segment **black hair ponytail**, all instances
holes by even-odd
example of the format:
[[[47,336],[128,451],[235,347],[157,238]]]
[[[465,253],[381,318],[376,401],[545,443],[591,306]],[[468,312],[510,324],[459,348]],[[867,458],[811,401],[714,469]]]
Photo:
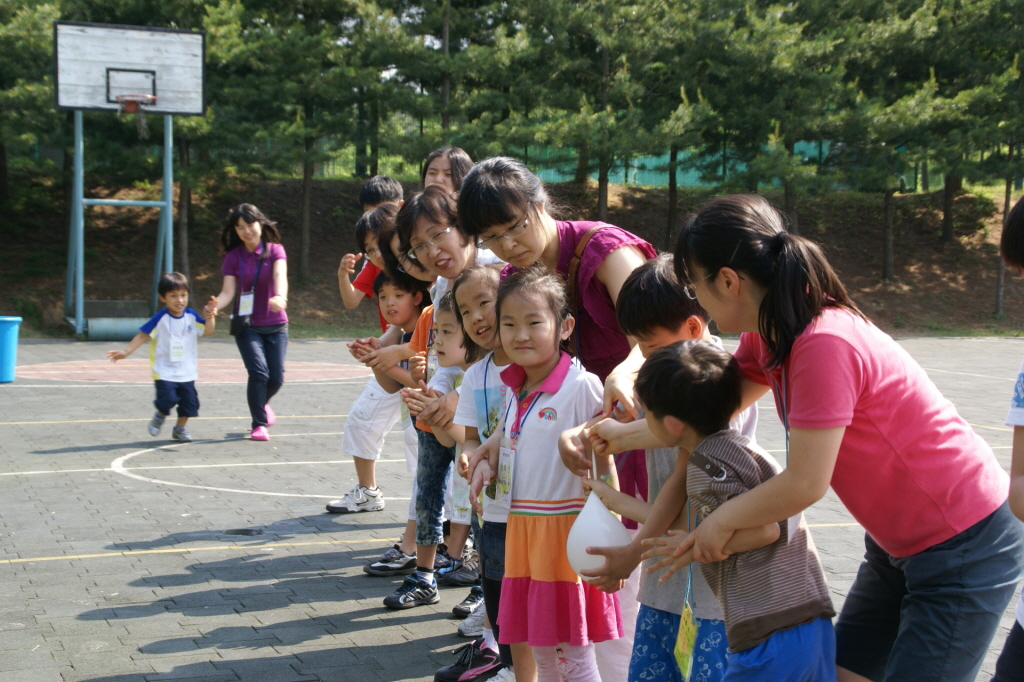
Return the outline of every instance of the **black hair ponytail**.
[[[767,369],[779,367],[789,354],[796,339],[824,308],[841,307],[863,317],[817,244],[786,231],[784,216],[759,195],[731,195],[711,201],[689,218],[678,240],[675,253],[675,270],[681,283],[693,283],[690,270],[696,265],[708,276],[726,267],[743,272],[767,291],[758,311],[758,329],[771,354]]]

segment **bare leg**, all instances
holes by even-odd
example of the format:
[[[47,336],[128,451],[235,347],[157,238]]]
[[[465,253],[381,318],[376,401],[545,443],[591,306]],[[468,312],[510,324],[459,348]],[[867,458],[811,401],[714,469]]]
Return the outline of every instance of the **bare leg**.
[[[354,456],[353,459],[355,466],[358,482],[362,486],[371,489],[376,488],[375,469],[375,460]]]
[[[413,555],[416,551],[415,539],[416,535],[416,520],[408,520],[399,544],[399,547],[402,552],[408,555]]]
[[[537,672],[536,663],[531,648],[527,642],[520,642],[510,645],[516,682],[537,682]]]
[[[447,542],[449,555],[454,559],[461,559],[463,556],[463,551],[469,536],[470,530],[470,526],[453,522],[451,525],[450,535]]]
[[[837,682],[873,682],[868,678],[864,677],[850,671],[840,666],[837,666]]]
[[[185,426],[189,418],[190,417],[178,417],[176,421],[176,426],[181,427]]]
[[[432,568],[436,557],[437,545],[417,545],[416,550],[417,566],[421,566],[427,568]]]

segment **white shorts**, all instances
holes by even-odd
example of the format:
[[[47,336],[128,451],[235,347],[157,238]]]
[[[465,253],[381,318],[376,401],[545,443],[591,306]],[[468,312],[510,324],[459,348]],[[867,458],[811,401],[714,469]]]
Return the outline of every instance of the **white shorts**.
[[[453,523],[465,525],[470,525],[472,517],[472,509],[469,498],[470,489],[469,482],[455,471],[455,465],[452,463],[445,498],[445,516]]]
[[[399,419],[402,402],[400,393],[388,394],[379,384],[375,378],[371,378],[352,405],[345,425],[342,442],[342,452],[363,459],[376,460],[380,458],[385,436],[394,426]]]

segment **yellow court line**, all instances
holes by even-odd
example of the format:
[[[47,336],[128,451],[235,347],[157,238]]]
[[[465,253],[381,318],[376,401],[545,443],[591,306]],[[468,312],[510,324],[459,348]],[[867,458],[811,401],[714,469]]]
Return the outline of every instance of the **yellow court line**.
[[[974,428],[980,428],[985,429],[1012,433],[1013,429],[1002,427],[995,427],[970,423],[968,424]]]
[[[135,556],[139,555],[186,553],[221,550],[246,550],[273,549],[277,547],[293,547],[377,543],[395,543],[398,539],[379,538],[381,539],[345,540],[293,543],[277,543],[261,545],[231,545],[191,548],[175,548],[155,550],[142,550],[75,555],[70,555],[16,559],[0,560],[0,564],[10,564],[49,561]]]
[[[64,424],[101,423],[142,422],[147,422],[151,419],[133,419],[106,419],[84,420],[46,421],[30,421],[0,422],[0,426],[13,425],[41,425]],[[329,418],[346,418],[348,414],[332,414],[330,415],[278,415],[277,419],[306,419]],[[232,420],[251,419],[250,415],[244,416],[220,417],[195,417],[189,419],[191,420]]]

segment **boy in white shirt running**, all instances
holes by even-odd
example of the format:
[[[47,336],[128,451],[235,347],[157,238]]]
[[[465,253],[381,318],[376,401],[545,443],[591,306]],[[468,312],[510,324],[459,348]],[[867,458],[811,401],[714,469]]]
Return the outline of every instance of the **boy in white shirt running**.
[[[199,335],[208,336],[214,334],[217,299],[213,296],[204,308],[205,319],[189,307],[189,281],[182,273],[173,272],[163,274],[158,285],[159,300],[166,306],[141,327],[139,332],[123,350],[110,350],[106,355],[114,362],[126,358],[148,340],[150,348],[149,359],[156,390],[155,412],[148,426],[149,433],[153,436],[158,435],[165,420],[173,407],[177,406],[177,421],[172,430],[172,439],[189,443],[193,440],[186,426],[189,417],[198,417],[200,404],[194,384],[198,374],[198,357],[197,340]]]

